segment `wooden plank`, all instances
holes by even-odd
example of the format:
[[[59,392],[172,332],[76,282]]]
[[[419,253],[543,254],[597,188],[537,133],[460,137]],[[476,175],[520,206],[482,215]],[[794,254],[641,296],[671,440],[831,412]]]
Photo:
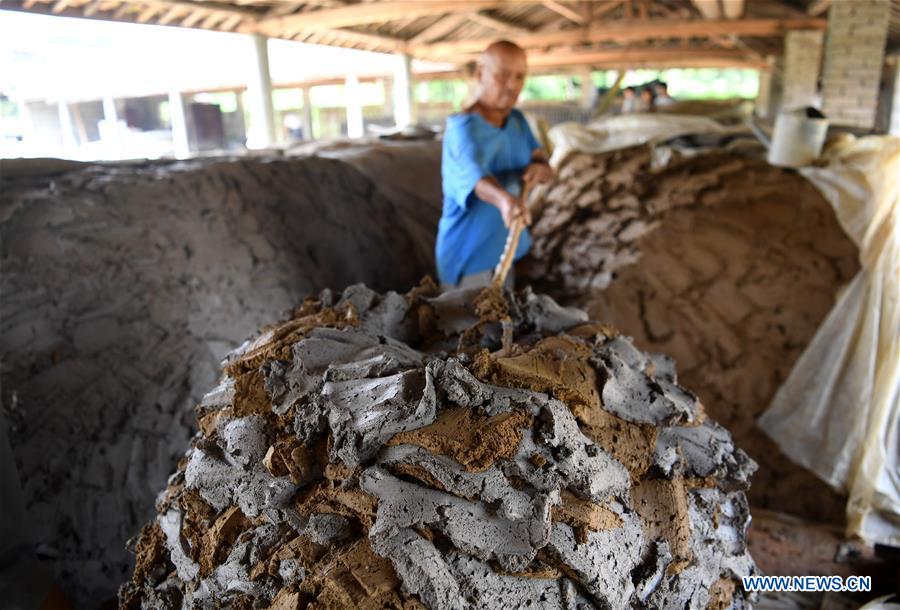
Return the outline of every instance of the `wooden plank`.
[[[625,49],[609,51],[591,51],[587,52],[567,51],[543,54],[529,62],[530,66],[541,67],[564,65],[595,65],[607,67],[622,67],[656,65],[665,66],[706,67],[761,67],[760,62],[748,58],[742,51],[723,49],[663,49]]]
[[[226,16],[220,13],[212,13],[206,17],[200,22],[198,27],[202,29],[212,29],[217,24],[223,20]]]
[[[398,52],[406,50],[406,41],[398,38],[383,35],[337,28],[317,28],[313,29],[298,30],[306,35],[316,32],[342,44],[361,45],[371,48],[378,48]],[[257,23],[247,24],[240,29],[244,32],[254,32],[277,37],[297,31],[289,29],[285,30],[268,21],[264,20]]]
[[[91,0],[91,2],[84,6],[83,10],[83,14],[86,18],[94,15],[99,12],[103,5],[108,3],[108,0]]]
[[[673,67],[738,67],[761,69],[765,67],[760,62],[750,58],[742,51],[730,49],[705,49],[673,48],[631,49],[621,49],[584,51],[576,51],[565,49],[536,55],[529,59],[529,69],[532,74],[546,69],[570,66],[591,66],[601,68]],[[473,59],[473,54],[451,57],[445,57],[444,60],[461,65]]]
[[[815,0],[806,9],[807,14],[814,16],[818,16],[824,13],[829,9],[831,4],[831,0]]]
[[[231,31],[240,24],[244,17],[237,15],[233,15],[228,17],[219,25],[217,29],[224,31]]]
[[[269,22],[285,31],[308,29],[336,28],[374,23],[382,23],[406,18],[458,12],[470,12],[476,10],[495,8],[511,4],[514,0],[433,0],[426,2],[411,0],[386,0],[384,1],[311,11],[289,16],[268,19],[263,22]]]
[[[445,37],[467,20],[469,13],[455,13],[444,16],[408,41],[412,45],[418,45],[437,40]]]
[[[207,13],[197,10],[195,10],[186,17],[180,24],[183,27],[194,27]]]
[[[828,23],[822,19],[807,18],[783,20],[774,19],[693,21],[674,20],[618,21],[591,25],[589,27],[511,37],[512,41],[527,49],[559,45],[569,46],[581,43],[612,42],[625,43],[657,38],[676,38],[709,37],[715,35],[758,36],[782,36],[787,30],[802,29],[825,29]],[[456,41],[441,42],[412,48],[417,55],[425,57],[449,56],[482,51],[494,38],[479,38]]]
[[[211,12],[216,12],[221,14],[236,15],[240,15],[249,18],[256,18],[261,14],[259,10],[248,7],[242,7],[235,5],[222,2],[205,1],[197,2],[192,2],[188,0],[135,0],[133,4],[149,6],[155,6],[163,8],[171,8],[178,7],[193,11],[198,10],[203,11],[204,16]]]
[[[492,16],[483,11],[468,13],[468,19],[486,27],[490,28],[502,33],[517,35],[521,35],[531,33],[527,28],[502,20]]]
[[[595,20],[599,20],[615,10],[627,2],[629,0],[606,0],[600,8],[594,7],[592,11],[592,18]]]
[[[587,22],[585,18],[581,13],[557,0],[541,0],[541,4],[550,10],[578,24],[584,24]]]
[[[262,19],[267,19],[275,17],[279,17],[291,14],[303,7],[307,3],[301,2],[294,2],[292,3],[285,3],[277,5],[273,7],[263,14]]]
[[[160,25],[166,25],[171,23],[180,17],[184,15],[185,10],[181,7],[172,7],[165,12],[156,22]]]
[[[156,6],[150,6],[140,13],[138,15],[136,19],[137,23],[145,23],[150,20],[153,16],[159,12],[160,7]]]

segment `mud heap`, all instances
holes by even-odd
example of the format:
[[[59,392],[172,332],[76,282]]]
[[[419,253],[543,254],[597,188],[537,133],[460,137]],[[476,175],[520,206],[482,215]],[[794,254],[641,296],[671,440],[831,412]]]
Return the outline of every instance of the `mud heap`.
[[[528,291],[503,299],[462,290],[440,294],[425,282],[405,296],[352,285],[337,299],[328,291],[303,303],[287,321],[268,329],[228,357],[221,381],[197,406],[199,431],[157,502],[158,516],[140,532],[134,576],[119,592],[125,608],[231,607],[236,608],[522,608],[536,603],[549,608],[741,608],[745,602],[738,578],[755,571],[744,538],[749,517],[745,493],[754,465],[721,427],[709,420],[693,394],[678,385],[672,360],[644,353],[610,327],[589,321],[585,314]]]
[[[357,151],[358,160],[255,158],[97,164],[77,164],[39,160],[0,160],[0,293],[3,297],[0,321],[0,386],[12,444],[27,500],[31,534],[42,557],[77,607],[91,607],[115,598],[117,586],[134,568],[124,543],[153,513],[153,501],[195,431],[191,409],[218,377],[220,360],[252,333],[325,285],[339,289],[360,282],[379,289],[408,289],[433,267],[432,237],[422,226],[424,212],[439,204],[440,182],[423,169],[438,166],[440,146],[409,145]],[[384,174],[377,184],[366,176],[391,162],[408,168],[413,177]]]
[[[520,271],[526,280],[566,303],[584,307],[592,317],[607,321],[633,337],[638,348],[670,354],[679,364],[682,379],[710,408],[710,412],[761,465],[750,499],[754,504],[792,512],[815,520],[842,521],[843,501],[810,474],[790,463],[754,424],[830,309],[839,288],[853,277],[858,267],[856,248],[841,230],[829,205],[812,185],[796,173],[721,150],[674,158],[660,168],[650,147],[639,147],[600,155],[575,155],[559,170],[560,182],[549,192],[534,224],[532,260]]]

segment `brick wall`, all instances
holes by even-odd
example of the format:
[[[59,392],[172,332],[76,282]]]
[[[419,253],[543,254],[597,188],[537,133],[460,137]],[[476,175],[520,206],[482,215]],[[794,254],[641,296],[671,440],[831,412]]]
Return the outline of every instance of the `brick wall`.
[[[833,124],[869,128],[874,125],[889,19],[889,0],[842,0],[831,3],[828,20],[828,27],[823,74],[823,110]]]
[[[817,30],[797,30],[788,32],[785,37],[784,83],[782,108],[789,109],[813,105],[817,105],[817,86],[824,39],[824,32]]]

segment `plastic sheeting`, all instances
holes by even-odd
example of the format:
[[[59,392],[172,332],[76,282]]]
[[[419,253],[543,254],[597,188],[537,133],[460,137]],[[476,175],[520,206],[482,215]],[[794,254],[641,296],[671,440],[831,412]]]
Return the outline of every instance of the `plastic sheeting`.
[[[804,168],[800,172],[811,181],[831,204],[841,225],[859,247],[861,270],[844,291],[758,423],[789,457],[813,471],[836,489],[848,492],[848,530],[869,542],[900,546],[900,302],[900,139],[888,137],[853,138],[848,136],[829,147],[824,156],[827,166]]]
[[[598,120],[587,125],[572,122],[559,124],[551,129],[548,134],[553,144],[553,153],[550,164],[556,167],[572,152],[580,152],[596,154],[648,143],[664,141],[680,135],[713,133],[718,134],[730,133],[734,129],[726,128],[711,118],[698,116],[653,114],[630,114],[615,116]]]

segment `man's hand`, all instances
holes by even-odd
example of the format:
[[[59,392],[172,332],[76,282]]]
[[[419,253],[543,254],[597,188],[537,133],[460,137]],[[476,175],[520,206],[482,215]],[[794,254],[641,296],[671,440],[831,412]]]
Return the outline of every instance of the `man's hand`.
[[[530,226],[532,221],[531,214],[527,207],[526,203],[522,198],[508,194],[501,199],[501,205],[499,206],[505,226],[509,228],[514,220],[518,218],[522,218],[526,226]]]
[[[529,164],[526,168],[523,174],[523,181],[529,184],[540,184],[547,183],[553,180],[555,176],[554,172],[550,165],[545,162],[537,161]]]

